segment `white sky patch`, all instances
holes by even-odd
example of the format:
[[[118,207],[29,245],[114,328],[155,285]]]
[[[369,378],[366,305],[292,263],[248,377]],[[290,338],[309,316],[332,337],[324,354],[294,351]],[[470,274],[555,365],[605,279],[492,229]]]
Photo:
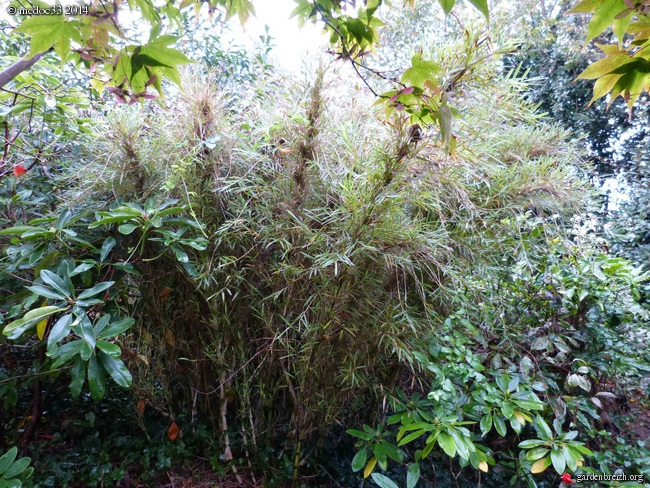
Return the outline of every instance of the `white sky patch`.
[[[296,73],[301,69],[304,60],[311,55],[322,52],[327,43],[327,36],[322,33],[322,26],[309,23],[299,29],[297,18],[290,18],[292,12],[296,6],[295,0],[253,0],[257,17],[251,17],[245,26],[241,26],[237,17],[230,20],[229,25],[235,42],[251,49],[260,42],[259,36],[266,35],[265,26],[268,25],[274,48],[271,52],[271,59],[274,64],[288,71]],[[81,5],[85,3],[80,0],[45,0],[46,3],[53,5]],[[5,4],[5,8],[0,13],[0,21],[5,20],[12,24],[16,23],[16,19],[6,13],[7,0],[0,0],[0,5]],[[202,12],[207,15],[205,8]]]
[[[304,59],[310,55],[320,53],[326,44],[327,38],[322,32],[322,26],[308,23],[300,29],[297,18],[289,18],[296,4],[293,0],[254,0],[256,18],[251,18],[243,28],[236,17],[230,21],[230,27],[236,39],[247,47],[251,47],[260,42],[259,36],[266,35],[265,26],[269,25],[269,33],[273,39],[272,44],[274,48],[271,52],[271,57],[274,64],[295,73],[301,69]]]

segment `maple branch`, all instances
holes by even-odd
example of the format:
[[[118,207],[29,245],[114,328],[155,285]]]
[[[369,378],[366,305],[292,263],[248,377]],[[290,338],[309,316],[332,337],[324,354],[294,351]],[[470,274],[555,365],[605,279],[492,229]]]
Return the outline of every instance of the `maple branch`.
[[[51,50],[47,50],[37,54],[32,57],[28,59],[22,59],[14,63],[3,70],[0,74],[0,88],[4,87],[8,83],[21,73],[26,70],[30,68],[46,54]]]

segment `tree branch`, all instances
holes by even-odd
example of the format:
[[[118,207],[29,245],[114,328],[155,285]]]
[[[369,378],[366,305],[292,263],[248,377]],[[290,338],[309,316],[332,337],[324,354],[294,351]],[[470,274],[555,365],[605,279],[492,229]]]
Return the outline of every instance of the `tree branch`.
[[[29,59],[22,59],[14,63],[0,72],[0,88],[4,87],[8,83],[21,73],[26,70],[30,68],[46,54],[49,50],[35,55]]]

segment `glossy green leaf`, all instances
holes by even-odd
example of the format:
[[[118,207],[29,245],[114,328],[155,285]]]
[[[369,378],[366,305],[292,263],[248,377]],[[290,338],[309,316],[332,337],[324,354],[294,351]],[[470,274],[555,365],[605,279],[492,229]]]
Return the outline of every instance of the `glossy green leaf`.
[[[408,469],[407,474],[407,488],[415,488],[420,477],[420,467],[418,462],[411,464]]]
[[[90,229],[98,227],[102,225],[107,225],[112,223],[127,222],[135,218],[140,217],[140,214],[133,215],[120,213],[121,214],[107,216],[96,221],[88,225],[89,230]]]
[[[121,355],[121,350],[119,346],[113,343],[105,341],[97,341],[96,347],[104,352],[110,356],[118,359]]]
[[[496,414],[493,418],[493,422],[496,430],[501,437],[505,437],[505,436],[507,432],[507,428],[504,420],[501,416],[497,415]]]
[[[64,295],[50,288],[40,285],[36,285],[27,287],[33,293],[43,297],[52,299],[57,300],[65,300],[66,298]]]
[[[105,282],[101,282],[97,284],[91,288],[86,290],[79,294],[78,299],[87,299],[96,295],[106,290],[112,286],[116,282],[112,281],[107,281]]]
[[[94,333],[93,326],[90,320],[86,314],[83,315],[78,326],[80,333],[80,335],[88,345],[91,350],[94,350],[96,342],[96,339]]]
[[[59,230],[63,229],[70,221],[73,215],[70,209],[64,209],[59,216],[55,225],[55,229]]]
[[[125,388],[130,386],[132,381],[132,376],[121,359],[110,356],[103,351],[99,351],[98,355],[105,369],[117,384]]]
[[[116,244],[116,240],[112,237],[109,237],[103,242],[102,247],[100,253],[100,261],[103,262],[105,261],[109,254]]]
[[[591,384],[589,380],[585,376],[577,374],[570,374],[567,379],[567,384],[573,387],[577,386],[586,391],[587,392],[591,392]]]
[[[45,284],[53,288],[58,292],[66,297],[72,297],[73,291],[69,286],[69,284],[57,275],[48,270],[43,269],[40,274],[40,277]]]
[[[437,438],[438,443],[445,453],[449,456],[454,457],[456,453],[456,444],[452,436],[445,432],[441,432]]]
[[[372,478],[375,483],[381,488],[399,488],[397,484],[384,475],[377,473],[372,473]]]
[[[403,462],[404,456],[402,452],[396,445],[391,442],[382,439],[381,443],[385,450],[388,457],[398,462]]]
[[[587,448],[583,445],[573,442],[571,446],[572,449],[574,449],[583,455],[593,457],[594,455],[592,451]]]
[[[97,339],[105,339],[112,338],[124,332],[130,328],[136,321],[132,318],[125,318],[119,321],[111,323],[97,335]]]
[[[105,372],[104,368],[99,361],[96,354],[93,354],[89,359],[87,371],[88,375],[89,387],[92,398],[97,401],[102,399],[105,394]]]
[[[385,465],[387,461],[387,456],[386,451],[382,443],[378,443],[371,447],[380,465]]]
[[[492,426],[492,416],[491,411],[488,411],[481,419],[479,424],[482,434],[485,435],[491,430]]]
[[[190,260],[189,259],[188,255],[179,247],[175,245],[171,245],[173,246],[169,246],[174,253],[178,261],[182,263],[186,263]]]
[[[355,455],[352,461],[351,466],[354,472],[360,471],[365,466],[367,459],[367,451],[364,447]]]
[[[436,443],[434,442],[435,438],[432,442],[427,443],[422,451],[422,454],[421,459],[426,459],[427,457],[432,451],[435,446]]]
[[[106,327],[110,322],[111,318],[111,314],[105,314],[98,320],[96,322],[93,328],[94,333],[95,337],[99,337],[101,333]]]
[[[8,324],[3,330],[3,334],[8,336],[13,331],[21,327],[30,327],[46,318],[66,309],[53,306],[47,306],[28,311],[22,318]]]
[[[59,318],[53,326],[49,334],[47,344],[47,350],[52,353],[56,348],[56,344],[59,342],[69,334],[71,330],[71,326],[73,318],[71,314],[67,314]]]
[[[551,451],[551,459],[553,466],[555,470],[558,474],[563,474],[565,470],[566,466],[566,462],[563,453],[559,450],[555,449]]]
[[[567,446],[562,446],[562,454],[565,460],[567,467],[572,472],[576,470],[578,465],[577,461],[579,457],[574,456]]]
[[[514,406],[511,402],[506,402],[501,406],[501,410],[504,416],[505,417],[509,419],[510,418],[514,415]]]
[[[56,359],[52,365],[51,369],[55,369],[65,363],[71,358],[80,353],[82,347],[87,344],[81,340],[75,340],[65,344],[58,348],[54,354],[47,353]]]
[[[549,449],[542,447],[535,447],[526,453],[526,459],[535,461],[545,456],[549,453]],[[521,448],[521,443],[520,446]]]
[[[550,428],[541,416],[536,416],[534,424],[540,436],[544,440],[551,440],[553,436]]]
[[[7,479],[13,478],[19,475],[28,468],[31,461],[30,457],[23,457],[13,462],[13,464],[4,472],[3,477]]]
[[[29,231],[46,232],[46,229],[38,227],[23,225],[20,225],[12,227],[6,229],[0,230],[0,235],[14,235],[21,236],[25,233]]]
[[[518,447],[523,449],[527,449],[535,447],[542,446],[545,442],[545,441],[537,439],[528,439],[530,440],[525,440],[519,443]]]
[[[454,442],[457,454],[464,460],[468,460],[469,458],[470,446],[474,451],[474,447],[468,439],[463,436],[456,430],[450,430],[450,434]]]
[[[16,447],[12,447],[12,448],[0,457],[0,475],[4,474],[14,461],[16,457],[18,452]]]
[[[85,380],[85,374],[86,372],[84,363],[80,357],[77,357],[70,371],[71,378],[70,389],[71,394],[75,399],[79,396],[83,387]]]
[[[93,263],[83,263],[73,268],[75,269],[70,272],[69,276],[72,277],[87,271],[93,268],[96,265]]]
[[[346,431],[349,435],[360,438],[364,440],[368,440],[372,439],[373,435],[357,429],[350,429]]]
[[[82,360],[84,361],[88,361],[95,351],[86,341],[80,340],[81,346],[79,354]]]
[[[128,224],[119,225],[118,230],[121,234],[127,235],[131,234],[134,230],[140,227],[138,224],[132,224]]]
[[[399,441],[398,446],[401,446],[406,444],[422,436],[426,431],[422,429],[413,432],[403,438]]]
[[[164,217],[175,213],[179,213],[183,211],[186,207],[182,207],[174,206],[176,207],[171,207],[158,211],[156,211],[156,217]]]

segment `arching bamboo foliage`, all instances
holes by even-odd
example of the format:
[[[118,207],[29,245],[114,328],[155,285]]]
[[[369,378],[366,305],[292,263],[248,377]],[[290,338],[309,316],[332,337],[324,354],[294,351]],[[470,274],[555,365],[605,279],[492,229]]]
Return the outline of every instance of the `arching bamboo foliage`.
[[[150,402],[173,412],[187,402],[204,406],[223,431],[224,450],[236,441],[251,446],[265,438],[288,436],[299,461],[302,442],[346,419],[372,417],[385,395],[394,393],[396,386],[429,381],[415,352],[426,350],[436,330],[455,306],[453,297],[461,290],[476,286],[472,275],[501,269],[524,238],[519,232],[535,214],[540,222],[552,214],[562,220],[577,208],[577,196],[583,190],[577,153],[560,129],[545,124],[521,98],[524,82],[499,78],[497,57],[484,42],[463,41],[480,60],[455,83],[452,95],[463,110],[455,131],[462,141],[451,155],[433,130],[425,134],[405,118],[393,123],[383,122],[364,109],[324,68],[288,92],[269,85],[266,95],[245,98],[236,112],[227,108],[228,95],[187,78],[185,93],[166,109],[150,115],[128,109],[109,116],[103,144],[114,147],[84,171],[104,175],[102,186],[88,187],[80,196],[105,199],[107,189],[120,199],[158,191],[162,186],[187,205],[191,215],[204,223],[203,236],[211,242],[204,251],[188,253],[184,269],[165,260],[138,264],[143,278],[134,278],[139,300],[130,310],[138,319],[138,348],[150,363],[136,365],[135,384]],[[454,72],[463,60],[454,46],[440,56],[445,72]],[[163,397],[150,386],[161,378],[170,396]],[[234,440],[227,430],[235,421],[244,437]],[[564,238],[558,226],[550,226],[547,238]]]

